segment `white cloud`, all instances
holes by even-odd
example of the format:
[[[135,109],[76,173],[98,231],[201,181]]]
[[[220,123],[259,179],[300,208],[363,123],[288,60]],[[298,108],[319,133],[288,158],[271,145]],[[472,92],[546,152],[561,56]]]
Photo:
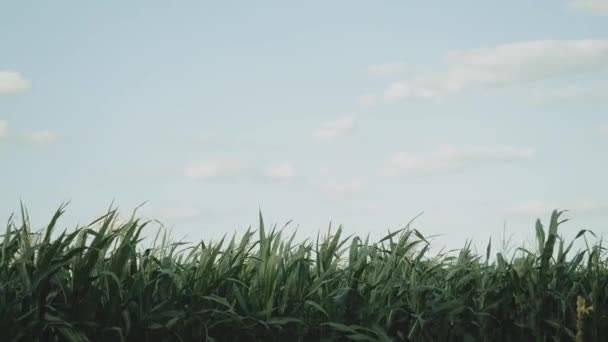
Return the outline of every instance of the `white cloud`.
[[[4,140],[8,138],[8,124],[6,121],[0,120],[0,141]]]
[[[26,142],[34,144],[48,144],[56,142],[59,140],[59,136],[54,132],[46,130],[35,131],[29,132],[23,135],[23,138]]]
[[[401,63],[386,63],[380,64],[372,65],[368,67],[367,71],[370,76],[378,77],[382,77],[391,76],[397,75],[405,71],[405,66]]]
[[[496,162],[510,162],[531,159],[535,153],[534,149],[494,145],[486,146],[476,146],[472,145],[466,146],[456,146],[444,144],[439,146],[433,151],[426,155],[420,155],[403,152],[398,153],[388,160],[381,168],[380,173],[384,175],[399,175],[403,174],[416,175],[424,175],[440,173],[463,169],[473,164]]]
[[[316,142],[322,143],[326,143],[333,142],[349,133],[354,127],[354,122],[352,118],[348,117],[344,117],[333,121],[324,122],[314,131],[312,135],[312,139]]]
[[[431,98],[468,89],[487,86],[494,87],[535,81],[560,76],[597,70],[608,66],[608,40],[574,40],[570,41],[550,40],[513,43],[494,47],[450,52],[445,58],[444,65],[435,68],[441,71],[421,71],[408,78],[391,84],[384,92],[384,100],[395,100],[403,98]]]
[[[546,215],[553,210],[559,207],[558,203],[540,200],[530,200],[525,202],[518,204],[506,210],[510,213],[523,216],[537,216]]]
[[[370,107],[375,105],[378,101],[378,96],[374,94],[364,94],[366,95],[362,95],[358,98],[358,102],[360,106],[366,107]]]
[[[395,100],[403,98],[414,98],[427,99],[436,97],[448,91],[447,89],[443,90],[439,80],[436,82],[432,82],[421,79],[416,80],[394,82],[384,91],[384,100]],[[435,85],[430,83],[436,83]],[[425,85],[424,83],[429,83]]]
[[[507,213],[519,216],[532,216],[537,217],[549,215],[554,210],[568,210],[575,214],[593,214],[603,212],[607,212],[608,206],[600,204],[598,202],[586,199],[582,200],[561,202],[557,201],[551,201],[535,199],[523,202],[506,209]]]
[[[338,180],[333,179],[329,180],[325,180],[319,185],[319,189],[325,194],[331,198],[342,198],[345,196],[351,195],[358,192],[362,189],[362,183],[359,179]]]
[[[269,166],[265,171],[266,176],[272,179],[282,181],[287,181],[291,180],[294,176],[294,166],[290,163],[285,162],[281,163],[276,163]]]
[[[451,145],[440,145],[437,149],[436,153],[439,158],[447,160],[464,161],[510,161],[530,159],[534,156],[534,150],[530,148],[523,148],[507,146],[466,146],[458,147]]]
[[[429,156],[425,157],[405,152],[400,152],[389,159],[381,168],[380,174],[389,176],[405,174],[412,175],[441,173],[449,170],[455,167],[446,161],[440,159],[435,156]]]
[[[7,95],[19,93],[24,91],[29,88],[29,82],[19,73],[14,71],[0,70],[0,95]]]
[[[53,131],[45,130],[41,130],[22,132],[15,132],[10,129],[8,124],[6,121],[0,120],[0,142],[16,143],[39,144],[49,144],[57,142],[59,139],[59,135]]]
[[[223,158],[217,158],[190,164],[183,170],[183,174],[188,178],[194,180],[205,180],[226,177],[252,177],[256,180],[267,179],[279,182],[288,182],[292,180],[295,175],[294,166],[288,162],[280,162],[272,163],[263,167],[258,165],[250,164],[240,160]]]
[[[245,167],[244,163],[235,160],[223,159],[215,159],[208,161],[190,164],[185,168],[184,173],[187,178],[194,179],[207,179],[235,175],[243,171]]]
[[[578,10],[593,14],[604,15],[608,15],[608,0],[570,0],[570,6]]]
[[[608,85],[602,84],[593,84],[584,86],[576,85],[572,85],[564,87],[548,89],[544,88],[537,88],[532,94],[533,100],[538,103],[554,103],[561,104],[578,101],[584,101],[584,103],[588,103],[598,101],[604,101],[608,100]]]

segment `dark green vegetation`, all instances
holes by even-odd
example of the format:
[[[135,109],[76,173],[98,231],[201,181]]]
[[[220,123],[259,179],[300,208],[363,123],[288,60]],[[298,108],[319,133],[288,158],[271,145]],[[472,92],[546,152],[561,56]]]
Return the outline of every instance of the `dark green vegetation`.
[[[108,213],[89,226],[60,234],[54,231],[63,208],[52,218],[46,230],[39,233],[31,232],[26,213],[21,220],[10,219],[0,245],[0,339],[10,341],[315,341],[323,340],[396,341],[573,341],[577,331],[577,296],[593,307],[586,318],[578,323],[586,341],[604,340],[608,335],[608,269],[600,242],[577,252],[557,235],[561,212],[554,212],[547,227],[538,222],[536,228],[537,245],[531,250],[520,248],[510,256],[492,252],[490,245],[484,255],[476,255],[468,245],[455,254],[430,256],[428,241],[417,231],[407,227],[374,243],[356,238],[342,238],[340,228],[333,235],[317,241],[298,244],[281,236],[281,230],[265,228],[261,218],[258,232],[248,231],[238,240],[190,245],[169,243],[165,240],[146,250],[139,237],[145,224],[134,219],[122,224],[117,224],[115,211]],[[582,230],[576,237],[583,239],[586,232]]]

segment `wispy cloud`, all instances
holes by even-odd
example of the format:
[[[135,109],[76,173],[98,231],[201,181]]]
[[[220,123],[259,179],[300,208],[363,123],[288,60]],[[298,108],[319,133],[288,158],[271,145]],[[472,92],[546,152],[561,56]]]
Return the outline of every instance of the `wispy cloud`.
[[[568,210],[578,215],[583,215],[608,213],[608,205],[600,203],[596,201],[586,199],[573,201],[552,201],[546,200],[535,199],[522,202],[511,207],[507,208],[506,212],[513,215],[529,217],[539,217],[549,215],[554,210]]]
[[[312,136],[313,141],[320,143],[327,143],[334,142],[340,138],[348,134],[352,130],[354,126],[354,122],[352,118],[348,117],[344,117],[331,121],[323,122],[318,128],[313,131]]]
[[[584,12],[597,15],[608,15],[608,0],[571,0],[569,4],[574,9]]]
[[[7,139],[8,139],[8,124],[6,121],[0,120],[0,141]]]
[[[246,163],[236,160],[224,158],[217,158],[214,159],[196,163],[192,163],[187,166],[184,171],[184,175],[188,178],[196,180],[202,180],[227,176],[232,176],[240,174],[246,169]]]
[[[0,120],[0,143],[4,142],[9,143],[15,143],[38,144],[51,144],[57,142],[60,138],[58,134],[52,131],[48,130],[36,130],[32,131],[18,132],[11,130],[9,126],[7,121]]]
[[[608,123],[606,124],[600,125],[597,129],[597,131],[598,133],[607,137],[608,137]]]
[[[463,169],[474,164],[478,164],[496,162],[511,162],[531,159],[535,153],[534,149],[508,146],[485,145],[456,146],[444,144],[437,147],[434,151],[425,155],[402,152],[398,153],[389,159],[380,169],[380,173],[384,175],[425,175],[441,173]]]
[[[318,185],[321,192],[333,199],[340,199],[358,192],[362,189],[362,182],[358,179],[343,179],[339,180],[333,179],[327,179],[323,181]]]
[[[395,76],[400,74],[404,72],[406,67],[401,63],[397,63],[387,63],[372,65],[367,68],[368,75],[375,77],[380,77]]]
[[[13,71],[4,70],[0,70],[0,95],[9,95],[19,93],[24,91],[29,88],[29,83],[20,73]]]
[[[507,212],[513,214],[524,216],[538,216],[545,215],[549,214],[552,210],[558,209],[560,207],[557,203],[549,201],[539,200],[529,200],[513,206],[507,209]]]
[[[272,164],[265,169],[265,175],[271,179],[279,181],[284,182],[290,181],[294,176],[295,172],[294,171],[294,167],[291,163],[287,162],[282,162],[280,163],[276,163]]]
[[[48,144],[56,142],[59,140],[59,136],[55,132],[46,130],[40,130],[38,131],[34,131],[23,134],[23,139],[29,143],[38,144]]]
[[[572,85],[564,87],[554,88],[538,88],[532,92],[532,97],[534,102],[542,104],[561,104],[578,102],[583,103],[594,103],[598,101],[608,101],[608,84],[590,84],[586,85]]]
[[[432,98],[473,88],[488,86],[495,87],[528,82],[561,76],[597,70],[608,66],[608,40],[544,40],[540,41],[519,42],[492,47],[450,52],[445,57],[443,65],[432,68],[439,71],[421,71],[405,79],[392,83],[384,92],[384,100],[394,100],[406,98]]]
[[[231,177],[242,177],[255,179],[258,181],[263,179],[285,183],[291,181],[295,175],[295,170],[293,164],[286,162],[276,162],[265,166],[255,163],[250,163],[234,158],[221,157],[219,158],[214,158],[203,161],[188,164],[183,170],[183,175],[192,180],[207,180]]]
[[[370,107],[376,105],[379,99],[377,95],[373,94],[364,94],[366,95],[361,95],[358,99],[358,104],[363,107]]]
[[[456,161],[512,161],[529,159],[534,156],[534,150],[531,148],[523,148],[508,146],[485,146],[481,145],[475,146],[466,146],[440,145],[435,152],[437,156],[442,159]]]

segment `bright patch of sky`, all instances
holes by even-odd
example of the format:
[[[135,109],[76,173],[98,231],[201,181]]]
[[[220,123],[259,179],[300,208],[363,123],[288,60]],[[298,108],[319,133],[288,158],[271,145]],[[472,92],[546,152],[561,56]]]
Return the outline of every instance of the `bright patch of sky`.
[[[603,233],[608,219],[608,0],[525,1],[504,2],[320,1],[293,3],[270,1],[232,3],[193,1],[14,2],[1,6],[0,24],[0,219],[6,220],[23,199],[36,225],[42,226],[61,202],[71,200],[63,225],[84,224],[103,213],[113,200],[126,214],[146,200],[139,213],[165,222],[177,237],[214,239],[256,225],[258,208],[270,222],[284,223],[292,218],[300,236],[311,237],[333,225],[344,224],[347,233],[376,237],[403,226],[422,211],[414,226],[450,248],[460,247],[468,237],[484,245],[489,237],[500,238],[504,229],[518,240],[532,239],[534,218],[547,218],[553,208],[569,209],[566,236],[584,228]]]

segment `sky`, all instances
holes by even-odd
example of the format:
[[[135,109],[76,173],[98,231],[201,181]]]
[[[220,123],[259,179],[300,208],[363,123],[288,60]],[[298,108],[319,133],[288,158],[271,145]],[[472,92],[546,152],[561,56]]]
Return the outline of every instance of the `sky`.
[[[23,200],[36,227],[43,227],[61,203],[70,202],[61,225],[66,228],[87,224],[114,205],[126,216],[145,201],[138,213],[143,218],[160,220],[176,237],[188,240],[213,239],[256,226],[260,209],[267,223],[287,223],[304,239],[342,224],[346,233],[376,238],[402,227],[419,214],[412,226],[448,248],[460,248],[469,238],[485,246],[486,240],[509,237],[517,242],[533,238],[535,218],[547,219],[553,209],[568,209],[562,233],[569,236],[584,228],[602,235],[608,228],[608,0],[468,1],[435,2],[429,1],[219,1],[65,1],[41,2],[0,0],[0,221],[5,222]]]

